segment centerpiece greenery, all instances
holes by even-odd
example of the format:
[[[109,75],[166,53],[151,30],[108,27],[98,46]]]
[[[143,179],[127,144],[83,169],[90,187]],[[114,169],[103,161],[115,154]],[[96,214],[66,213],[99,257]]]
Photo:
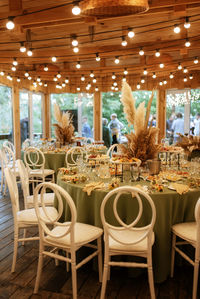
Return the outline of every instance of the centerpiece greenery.
[[[128,140],[128,145],[122,147],[122,151],[129,157],[135,157],[139,159],[143,162],[149,159],[152,159],[156,157],[160,147],[160,145],[156,143],[156,140],[158,132],[158,128],[152,127],[152,123],[149,124],[150,109],[154,94],[153,91],[148,103],[147,108],[145,108],[145,101],[139,104],[138,108],[135,107],[135,100],[132,94],[131,89],[127,82],[123,82],[122,89],[122,94],[121,101],[124,107],[124,112],[129,125],[133,125],[134,131],[132,131],[128,134],[126,136]]]
[[[58,123],[52,125],[55,127],[55,134],[57,141],[59,141],[61,144],[72,143],[72,142],[74,135],[74,128],[72,120],[73,118],[68,111],[66,112],[62,112],[59,107],[55,102],[54,105],[54,114],[55,118]]]

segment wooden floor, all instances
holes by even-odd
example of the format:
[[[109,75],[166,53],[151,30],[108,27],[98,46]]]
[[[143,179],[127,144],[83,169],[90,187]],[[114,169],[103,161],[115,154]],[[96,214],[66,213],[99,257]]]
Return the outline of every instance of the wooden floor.
[[[11,298],[15,299],[30,298],[34,299],[39,298],[72,298],[71,285],[71,273],[65,271],[65,266],[63,263],[56,267],[53,260],[46,258],[40,288],[38,295],[33,295],[33,289],[35,281],[38,256],[38,242],[27,243],[23,246],[19,246],[17,264],[15,273],[11,274],[10,270],[11,266],[13,250],[13,223],[11,205],[8,193],[4,196],[0,195],[0,299],[4,298],[6,299]],[[126,269],[115,269],[111,271],[111,279],[108,283],[106,293],[108,298],[126,299],[133,298],[143,299],[150,298],[147,276],[145,273],[137,278],[128,278]],[[175,271],[175,277],[166,281],[161,284],[155,284],[156,297],[162,299],[187,299],[191,298],[192,290],[193,268],[184,262],[181,267],[176,266]],[[99,298],[101,285],[98,281],[98,274],[93,270],[92,263],[78,270],[78,298],[82,299]],[[21,205],[23,204],[20,196]]]

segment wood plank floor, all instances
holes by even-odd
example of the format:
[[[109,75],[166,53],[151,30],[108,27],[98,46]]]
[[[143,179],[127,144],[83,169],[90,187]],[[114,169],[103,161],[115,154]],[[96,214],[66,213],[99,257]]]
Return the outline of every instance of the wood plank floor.
[[[63,262],[57,267],[52,259],[45,259],[40,288],[38,295],[33,295],[33,289],[35,281],[38,257],[38,242],[33,242],[25,243],[25,246],[19,246],[18,253],[16,272],[11,274],[10,270],[11,266],[13,250],[13,223],[11,205],[8,192],[5,196],[0,195],[0,299],[4,298],[6,299],[10,298],[15,299],[30,298],[34,299],[39,298],[52,298],[67,299],[72,298],[71,285],[71,273],[65,271],[65,266]],[[136,278],[129,278],[126,269],[113,269],[111,272],[111,279],[108,283],[106,292],[107,298],[115,299],[141,299],[150,298],[147,276],[145,273]],[[162,284],[155,284],[156,297],[160,299],[186,299],[191,298],[192,291],[193,271],[193,267],[184,262],[179,266],[175,266],[175,275],[173,279],[170,278]],[[82,299],[99,298],[100,294],[101,285],[98,281],[98,274],[93,270],[92,262],[78,270],[78,298]],[[20,191],[20,202],[23,206],[22,196]],[[35,233],[32,230],[31,234]]]

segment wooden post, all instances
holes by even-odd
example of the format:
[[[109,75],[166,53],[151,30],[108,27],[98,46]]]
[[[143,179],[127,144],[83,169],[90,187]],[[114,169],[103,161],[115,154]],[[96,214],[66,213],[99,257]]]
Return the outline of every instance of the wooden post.
[[[165,139],[166,123],[166,91],[164,90],[157,90],[157,117],[156,117],[157,119],[156,124],[157,122],[157,126],[159,129],[158,140],[159,144],[164,137]]]
[[[94,140],[102,140],[102,108],[101,97],[101,93],[99,92],[95,92],[94,95],[94,106],[93,110],[94,118]]]
[[[14,141],[15,149],[16,153],[16,157],[17,159],[21,158],[21,140],[20,123],[20,108],[19,93],[19,89],[17,86],[13,86],[12,90],[12,94],[13,112],[13,123]]]
[[[44,119],[43,117],[44,121],[44,138],[49,138],[50,136],[51,129],[50,124],[50,113],[51,115],[50,106],[50,97],[48,93],[45,93],[44,96],[44,109],[43,113]]]

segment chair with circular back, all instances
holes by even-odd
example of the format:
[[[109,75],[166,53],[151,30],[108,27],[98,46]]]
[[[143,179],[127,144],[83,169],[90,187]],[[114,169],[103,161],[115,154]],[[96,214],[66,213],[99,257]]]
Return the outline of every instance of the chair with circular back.
[[[121,146],[122,148],[121,144],[115,144],[111,145],[107,152],[107,156],[113,157],[112,156],[115,151],[118,155],[119,154],[121,153]]]
[[[33,147],[28,147],[24,152],[24,162],[27,168],[28,169],[30,182],[32,182],[33,188],[34,190],[34,183],[40,183],[48,180],[49,181],[54,182],[55,180],[54,176],[55,172],[54,170],[45,168],[45,157],[43,152],[37,148]]]
[[[18,189],[15,176],[14,175],[10,168],[5,168],[5,176],[7,183],[10,195],[10,197],[12,205],[12,210],[14,222],[14,243],[13,260],[12,265],[11,272],[14,272],[16,264],[17,254],[18,243],[21,242],[23,246],[25,241],[34,241],[39,239],[39,237],[28,237],[28,239],[25,235],[22,237],[20,237],[20,231],[21,229],[25,230],[29,228],[36,227],[38,227],[38,220],[35,211],[35,209],[25,209],[21,210],[19,206],[19,196]],[[54,219],[59,219],[60,215],[54,207],[46,207],[46,212]],[[48,219],[44,213],[43,216],[46,220],[48,223]]]
[[[73,167],[77,166],[77,160],[82,159],[84,162],[86,159],[86,153],[87,153],[83,147],[75,146],[77,147],[73,147],[68,150],[66,154],[65,161],[67,167]]]
[[[198,276],[199,270],[200,248],[200,198],[199,198],[196,204],[194,213],[195,217],[195,222],[185,222],[176,224],[172,226],[172,231],[173,235],[172,240],[172,244],[171,267],[171,277],[173,277],[174,271],[174,266],[175,252],[179,253],[182,257],[186,259],[194,268],[193,281],[193,292],[192,299],[196,299],[197,298],[197,294]],[[188,245],[192,246],[195,250],[195,256],[193,260],[191,257],[187,252],[183,249],[184,245]],[[177,236],[179,239],[178,241],[176,238]]]
[[[156,217],[156,212],[154,204],[150,196],[142,190],[135,187],[127,186],[123,186],[110,191],[105,197],[102,203],[100,211],[104,232],[105,253],[104,256],[104,266],[103,279],[100,299],[105,298],[107,280],[110,272],[110,266],[135,267],[147,268],[151,298],[154,299],[155,295],[152,262],[152,246],[154,242],[154,236],[153,229]],[[122,220],[122,216],[120,216],[120,211],[118,211],[118,205],[120,201],[120,208],[126,204],[126,199],[120,197],[129,194],[134,206],[136,205],[135,213],[133,217],[133,220],[130,224],[130,220]],[[133,262],[113,261],[111,257],[116,255],[120,256],[124,255],[137,256],[145,258],[147,262],[138,262],[140,261]],[[111,206],[113,211],[113,216],[115,220],[115,225],[112,224],[106,215],[107,205]],[[148,210],[149,219],[143,219],[144,207],[149,209]],[[140,221],[145,221],[144,226],[138,225]]]
[[[3,148],[5,146],[9,148],[10,148],[10,149],[13,153],[15,157],[16,152],[15,154],[15,148],[13,143],[7,140],[3,142]]]
[[[77,211],[74,202],[69,194],[61,187],[55,184],[46,182],[40,184],[35,188],[34,195],[34,202],[36,213],[38,218],[39,226],[40,244],[38,266],[34,292],[37,294],[39,286],[42,269],[43,259],[45,255],[71,264],[73,299],[77,299],[77,269],[92,259],[93,257],[98,256],[99,275],[99,279],[101,282],[102,274],[102,258],[101,237],[103,233],[103,229],[90,225],[77,222]],[[52,190],[55,194],[58,201],[59,214],[63,212],[63,207],[67,205],[70,211],[71,219],[68,221],[63,223],[59,222],[48,215],[48,211],[46,210],[46,206],[43,195],[46,191],[47,188]],[[79,262],[76,261],[76,252],[83,246],[94,249],[93,253],[89,253],[89,255]],[[46,225],[46,219],[44,219],[40,205],[42,206],[43,212],[52,224],[51,228]],[[66,257],[59,253],[58,249],[62,249],[67,253]],[[92,242],[96,240],[97,242],[97,246]],[[40,203],[38,200],[40,193]]]

